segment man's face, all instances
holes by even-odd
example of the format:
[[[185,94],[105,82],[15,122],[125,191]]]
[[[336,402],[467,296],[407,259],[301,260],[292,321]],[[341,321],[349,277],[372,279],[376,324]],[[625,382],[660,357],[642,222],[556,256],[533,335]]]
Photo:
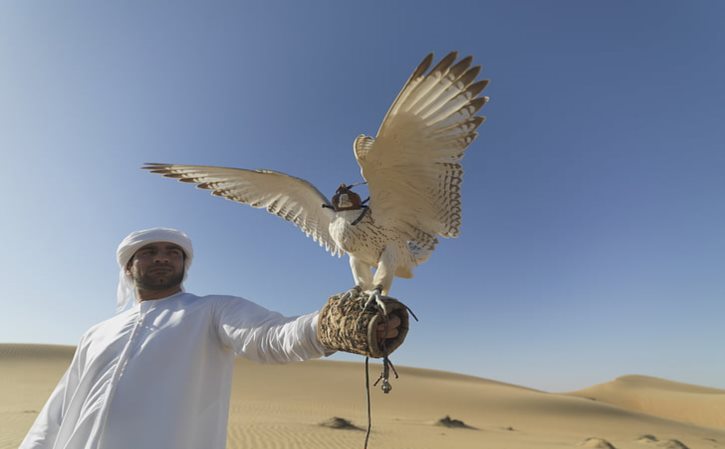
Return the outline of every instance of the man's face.
[[[172,288],[181,284],[184,276],[184,263],[185,255],[181,247],[175,244],[167,242],[159,242],[145,245],[136,252],[127,265],[126,271],[132,278],[137,288],[141,290],[159,291]]]

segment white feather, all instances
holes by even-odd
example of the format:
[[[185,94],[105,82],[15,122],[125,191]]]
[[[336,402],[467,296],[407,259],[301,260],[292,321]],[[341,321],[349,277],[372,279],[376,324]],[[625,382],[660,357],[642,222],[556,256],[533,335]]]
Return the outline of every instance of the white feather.
[[[474,83],[479,67],[469,68],[472,59],[466,57],[454,65],[457,53],[450,53],[426,74],[430,59],[424,60],[404,87],[389,110],[375,139],[367,138],[363,147],[360,137],[356,142],[356,156],[363,177],[367,180],[373,217],[378,225],[404,230],[409,234],[418,230],[434,236],[455,237],[460,232],[461,216],[460,186],[463,173],[460,161],[466,149],[477,136],[476,129],[484,120],[474,114],[486,103],[487,98],[478,96],[485,86],[485,82]]]
[[[294,224],[333,255],[340,256],[344,253],[336,244],[329,234],[329,226],[335,215],[329,208],[322,208],[323,204],[330,206],[329,200],[311,184],[305,180],[272,170],[251,170],[235,168],[171,164],[147,164],[143,168],[159,174],[186,182],[196,183],[199,188],[212,190],[212,194],[243,204],[258,208],[262,208]]]

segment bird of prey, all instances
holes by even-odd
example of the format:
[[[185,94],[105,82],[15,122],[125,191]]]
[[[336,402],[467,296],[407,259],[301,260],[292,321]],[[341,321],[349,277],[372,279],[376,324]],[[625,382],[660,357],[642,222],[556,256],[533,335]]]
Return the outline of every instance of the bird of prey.
[[[461,185],[463,172],[461,162],[464,152],[477,136],[477,129],[485,118],[476,114],[489,99],[480,95],[489,80],[475,81],[481,69],[473,64],[470,56],[458,60],[458,54],[452,51],[432,67],[433,54],[427,55],[413,72],[386,114],[375,138],[361,135],[354,140],[353,149],[363,177],[368,185],[369,205],[347,185],[342,183],[330,201],[308,181],[276,171],[205,166],[152,163],[144,164],[144,169],[210,190],[214,195],[257,208],[262,208],[294,224],[333,255],[347,253],[356,288],[387,295],[395,276],[410,279],[414,267],[428,259],[438,242],[437,236],[449,238],[458,236],[461,223]]]

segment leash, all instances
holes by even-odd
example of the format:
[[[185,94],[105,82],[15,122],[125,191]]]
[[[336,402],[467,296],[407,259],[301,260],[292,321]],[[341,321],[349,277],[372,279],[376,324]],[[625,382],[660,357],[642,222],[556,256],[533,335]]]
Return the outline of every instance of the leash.
[[[368,211],[369,211],[369,207],[367,206],[362,206],[363,209],[361,214],[351,223],[353,226],[358,224],[363,218]]]
[[[368,449],[368,444],[372,426],[371,403],[369,369],[369,357],[365,356],[365,379],[366,391],[367,413],[367,427],[364,445],[364,449]],[[383,369],[377,381],[372,385],[375,386],[382,380],[383,381],[382,388],[383,392],[387,394],[393,389],[388,380],[390,370],[392,367],[396,380],[399,376],[392,363],[386,355],[383,359]]]
[[[371,431],[371,406],[370,391],[369,368],[369,358],[367,355],[365,358],[365,377],[367,408],[367,427],[364,445],[364,449],[368,449],[368,444],[369,438]]]
[[[389,380],[391,369],[396,379],[400,377],[393,364],[388,357],[384,339],[381,344],[383,352],[386,354],[383,358],[383,368],[380,375],[373,385],[376,386],[382,381],[381,389],[386,394],[390,393],[392,387]],[[364,445],[364,449],[368,449],[368,445],[372,424],[371,401],[370,387],[369,366],[369,356],[365,356],[365,384],[366,394],[367,416],[367,427]],[[378,306],[378,312],[383,314],[384,323],[387,327],[388,316]],[[417,322],[418,319],[409,307],[405,306],[406,308]]]

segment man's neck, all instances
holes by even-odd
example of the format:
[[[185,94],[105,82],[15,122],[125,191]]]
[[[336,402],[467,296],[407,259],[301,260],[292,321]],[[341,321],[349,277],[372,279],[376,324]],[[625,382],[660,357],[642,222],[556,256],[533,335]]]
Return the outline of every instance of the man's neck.
[[[137,289],[136,295],[140,302],[148,300],[155,300],[165,298],[181,291],[181,286],[175,286],[169,289],[161,290],[147,290]]]

